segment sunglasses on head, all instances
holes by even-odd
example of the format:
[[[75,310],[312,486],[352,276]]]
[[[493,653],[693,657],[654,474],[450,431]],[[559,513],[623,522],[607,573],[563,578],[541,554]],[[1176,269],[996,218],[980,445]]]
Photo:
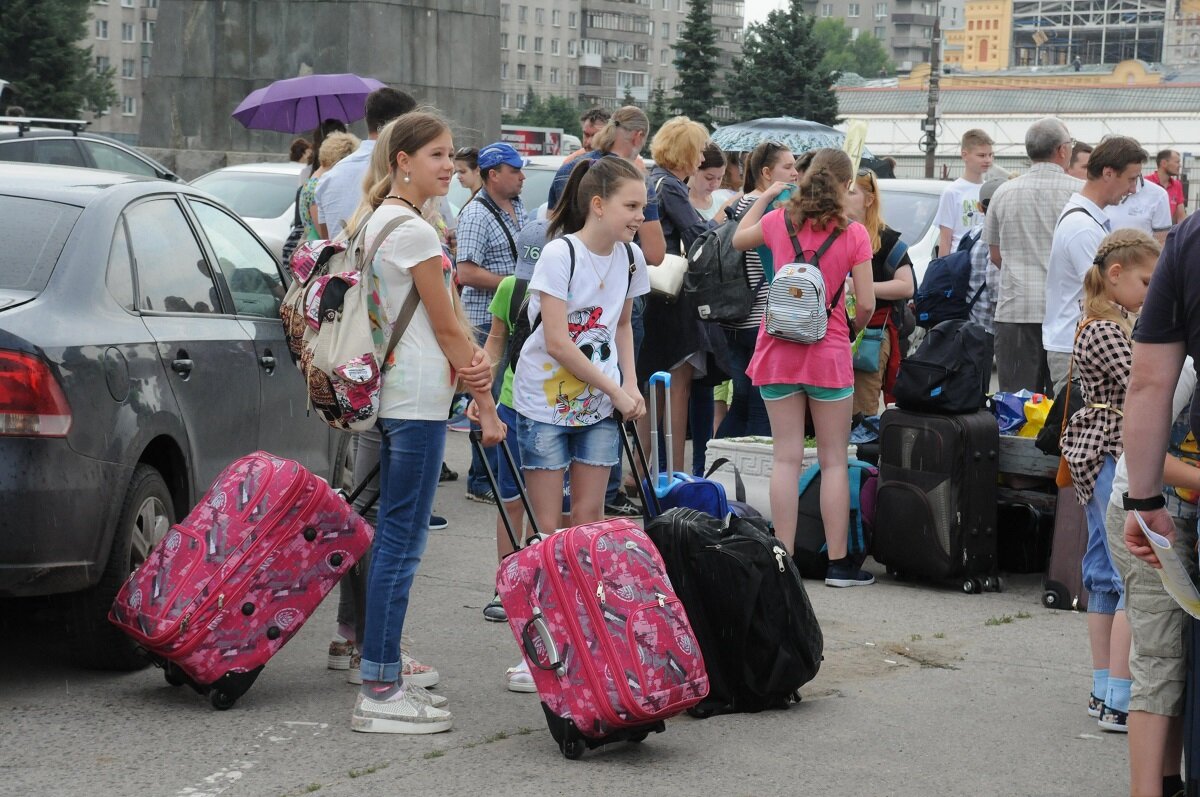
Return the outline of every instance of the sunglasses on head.
[[[454,156],[455,159],[468,159],[472,157],[476,157],[478,153],[478,149],[471,147],[462,147],[455,151]]]

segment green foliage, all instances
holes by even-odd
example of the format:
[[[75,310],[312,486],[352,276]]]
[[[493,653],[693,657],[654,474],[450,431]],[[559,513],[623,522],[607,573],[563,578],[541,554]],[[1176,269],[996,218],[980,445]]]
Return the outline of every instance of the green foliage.
[[[647,114],[650,126],[649,133],[646,138],[646,149],[660,127],[671,117],[670,110],[667,101],[663,82],[660,78],[656,83],[651,95],[651,102]]]
[[[11,82],[5,101],[21,105],[28,115],[59,118],[77,118],[84,109],[99,112],[115,103],[118,96],[113,84],[115,71],[110,67],[98,75],[94,67],[91,48],[81,48],[77,44],[89,34],[89,0],[3,0],[3,16],[0,25],[0,77]]]
[[[728,101],[734,114],[740,120],[790,115],[829,125],[837,123],[837,100],[833,88],[833,75],[820,67],[825,54],[813,36],[813,19],[802,12],[802,0],[789,0],[788,8],[771,11],[764,22],[751,24],[743,40],[743,57],[736,61],[729,83]]]
[[[503,122],[507,124],[517,124],[538,127],[562,128],[565,133],[581,137],[582,131],[578,118],[580,109],[569,99],[559,96],[551,96],[544,98],[539,98],[530,85],[526,95],[526,106],[517,114],[504,117]]]
[[[878,76],[881,70],[892,75],[895,70],[882,43],[871,33],[861,33],[856,40],[851,41],[851,31],[840,18],[823,18],[813,24],[812,37],[825,53],[820,65],[821,71],[842,73],[851,72],[870,78]]]
[[[676,44],[674,63],[678,76],[671,107],[677,113],[699,122],[711,129],[713,120],[710,109],[719,103],[715,83],[717,74],[719,50],[716,43],[716,29],[712,22],[711,5],[707,0],[689,0],[689,12]]]

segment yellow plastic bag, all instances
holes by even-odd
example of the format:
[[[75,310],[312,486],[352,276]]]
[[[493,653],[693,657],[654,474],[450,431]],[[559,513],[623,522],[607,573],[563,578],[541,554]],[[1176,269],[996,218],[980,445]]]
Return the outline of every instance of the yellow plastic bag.
[[[1053,401],[1043,394],[1037,393],[1026,401],[1024,407],[1026,422],[1018,433],[1017,437],[1035,438],[1043,427]]]

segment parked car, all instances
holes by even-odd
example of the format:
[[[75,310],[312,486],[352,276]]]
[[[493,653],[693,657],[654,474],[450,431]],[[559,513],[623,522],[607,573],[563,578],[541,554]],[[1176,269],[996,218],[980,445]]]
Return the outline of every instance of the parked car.
[[[49,164],[109,170],[129,174],[178,181],[179,177],[161,164],[137,150],[109,137],[81,131],[87,122],[65,122],[67,129],[32,126],[46,120],[3,117],[0,121],[0,161]]]
[[[143,664],[129,641],[105,620],[117,590],[173,523],[186,514],[228,462],[258,448],[298,460],[317,474],[331,479],[342,437],[306,410],[306,386],[290,359],[277,310],[287,282],[277,260],[239,217],[207,195],[186,185],[95,170],[19,164],[0,166],[0,332],[0,597],[69,594],[72,647],[82,663],[100,668],[129,669]]]
[[[901,239],[909,246],[909,256],[913,263],[915,283],[918,287],[938,242],[939,228],[934,222],[941,197],[951,182],[941,180],[923,179],[882,179],[877,182],[880,189],[882,217],[887,224],[901,233]]]
[[[192,185],[214,196],[238,214],[278,257],[282,257],[282,250],[292,226],[300,174],[305,165],[289,162],[260,162],[226,167],[206,174],[192,181]]]
[[[534,156],[529,159],[530,163],[523,169],[525,180],[522,190],[521,198],[527,213],[532,215],[546,202],[555,174],[566,158],[560,156]],[[459,213],[470,196],[468,191],[456,178],[451,180],[451,186],[448,197],[455,215]]]

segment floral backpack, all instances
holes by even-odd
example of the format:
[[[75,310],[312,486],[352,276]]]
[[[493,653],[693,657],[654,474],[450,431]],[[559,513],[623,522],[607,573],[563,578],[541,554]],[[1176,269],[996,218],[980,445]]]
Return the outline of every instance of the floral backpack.
[[[405,215],[383,226],[370,249],[365,249],[365,223],[347,240],[318,240],[302,243],[291,257],[290,266],[294,279],[280,309],[288,348],[307,385],[310,407],[315,408],[329,425],[340,430],[363,431],[376,424],[383,378],[383,366],[405,331],[420,300],[414,286],[402,307],[382,356],[370,318],[381,316],[371,268],[379,248],[395,229],[416,217]]]

